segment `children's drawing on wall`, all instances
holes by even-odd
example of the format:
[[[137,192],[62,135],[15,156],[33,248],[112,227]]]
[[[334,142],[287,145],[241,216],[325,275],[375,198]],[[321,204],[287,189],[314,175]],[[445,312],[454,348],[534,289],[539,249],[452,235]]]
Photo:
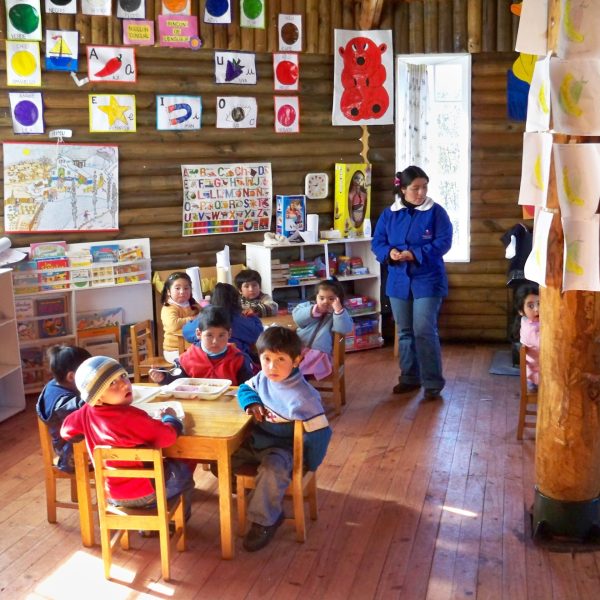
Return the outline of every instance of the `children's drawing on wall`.
[[[4,226],[6,232],[23,233],[54,231],[105,231],[118,230],[118,146],[4,142],[3,146],[4,164]]]
[[[90,94],[89,97],[89,114],[90,132],[98,132],[127,133],[136,131],[136,107],[134,95]]]
[[[265,0],[240,0],[240,26],[242,27],[264,29],[265,27]]]
[[[79,34],[77,31],[46,30],[46,38],[45,61],[46,70],[63,71],[72,71],[76,72],[78,68],[78,50],[79,46],[78,42]]]
[[[86,50],[87,56],[88,77],[91,82],[128,83],[135,83],[137,79],[137,73],[134,48],[103,46],[87,46]]]
[[[42,94],[39,92],[10,92],[9,96],[13,126],[13,132],[16,134],[35,134],[44,133],[43,108]]]
[[[156,96],[157,126],[157,130],[199,130],[201,127],[202,105],[201,96],[167,96],[162,95]]]
[[[278,14],[278,46],[280,52],[302,52],[302,15],[282,14]]]
[[[600,246],[599,225],[600,215],[595,215],[591,220],[583,221],[562,218],[564,237],[563,291],[573,290],[600,291],[600,271],[599,266]]]
[[[76,14],[77,10],[77,0],[45,0],[45,13],[68,14]]]
[[[300,130],[300,113],[299,98],[296,96],[274,96],[274,101],[275,119],[274,123],[276,133],[298,133]]]
[[[162,9],[161,14],[166,15],[191,15],[191,4],[190,0],[162,0]]]
[[[550,127],[550,57],[546,56],[538,59],[534,66],[528,95],[527,110],[526,131],[548,131]]]
[[[145,3],[140,0],[117,0],[117,18],[126,19],[145,19]]]
[[[86,15],[99,16],[111,16],[112,12],[112,0],[82,0],[81,5],[82,14]]]
[[[600,27],[600,4],[591,0],[561,0],[561,9],[560,26],[558,35],[557,54],[560,58],[574,58],[598,56],[600,52],[600,38],[598,34]]]
[[[548,240],[553,217],[553,213],[544,209],[538,209],[535,221],[532,249],[525,263],[524,272],[525,278],[531,281],[537,282],[541,286],[546,286],[547,259],[548,251]]]
[[[231,4],[230,0],[206,0],[204,15],[203,19],[205,23],[216,23],[227,24],[231,23]]]
[[[14,41],[6,40],[6,73],[8,86],[31,87],[41,87],[41,72],[39,42],[31,41]]]
[[[523,140],[522,174],[520,186],[519,205],[536,206],[545,206],[548,192],[548,183],[550,168],[550,164],[553,136],[549,133],[525,132]]]
[[[257,81],[257,73],[254,53],[238,52],[229,52],[215,51],[214,57],[215,63],[215,80],[217,84],[228,84],[255,85]]]
[[[332,116],[333,125],[362,125],[393,124],[393,68],[392,35],[391,30],[366,31],[339,30],[335,29],[334,74],[334,92]]]
[[[32,40],[41,41],[42,37],[40,5],[40,0],[6,0],[7,30],[7,39],[14,40]]]
[[[253,97],[217,97],[217,111],[216,128],[256,128],[257,124],[257,100]]]

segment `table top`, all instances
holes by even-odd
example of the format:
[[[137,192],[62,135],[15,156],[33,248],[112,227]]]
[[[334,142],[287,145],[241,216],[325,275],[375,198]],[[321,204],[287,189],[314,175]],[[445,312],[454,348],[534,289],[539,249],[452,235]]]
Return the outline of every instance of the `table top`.
[[[278,315],[267,317],[261,317],[260,319],[262,323],[265,328],[271,325],[276,325],[288,327],[294,329],[298,328],[295,323],[291,314],[278,314]]]

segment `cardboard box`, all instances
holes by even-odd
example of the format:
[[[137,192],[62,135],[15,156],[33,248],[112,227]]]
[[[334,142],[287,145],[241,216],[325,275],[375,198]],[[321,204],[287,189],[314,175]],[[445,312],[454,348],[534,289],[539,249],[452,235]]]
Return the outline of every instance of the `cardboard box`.
[[[297,231],[306,231],[306,195],[276,195],[276,233],[289,237],[293,233]]]
[[[371,195],[371,165],[366,163],[335,163],[335,194],[334,217],[334,229],[340,231],[343,237],[363,237],[363,227],[365,219],[370,219]]]

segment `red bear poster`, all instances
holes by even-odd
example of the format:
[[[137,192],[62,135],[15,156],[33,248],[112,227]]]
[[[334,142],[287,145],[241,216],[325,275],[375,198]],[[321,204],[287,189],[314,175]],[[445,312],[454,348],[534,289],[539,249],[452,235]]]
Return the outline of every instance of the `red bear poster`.
[[[393,124],[393,54],[391,30],[369,31],[335,30],[334,73],[334,92],[332,116],[332,125],[378,125]]]

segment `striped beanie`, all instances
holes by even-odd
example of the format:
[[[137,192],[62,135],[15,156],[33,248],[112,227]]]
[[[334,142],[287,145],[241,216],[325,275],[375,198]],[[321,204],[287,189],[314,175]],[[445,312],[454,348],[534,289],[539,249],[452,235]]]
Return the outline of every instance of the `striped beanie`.
[[[95,405],[113,381],[117,378],[128,374],[121,364],[112,358],[104,356],[93,356],[84,361],[77,369],[75,373],[75,383],[83,400],[90,405]]]

